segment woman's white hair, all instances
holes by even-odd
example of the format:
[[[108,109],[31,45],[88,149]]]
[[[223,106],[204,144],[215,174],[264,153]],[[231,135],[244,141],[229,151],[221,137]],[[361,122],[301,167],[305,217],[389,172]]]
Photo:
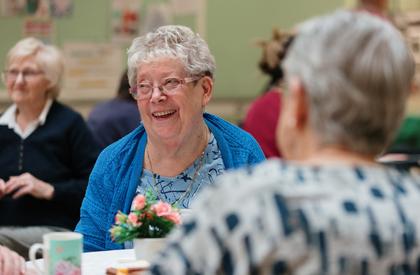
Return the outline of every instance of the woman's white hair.
[[[193,32],[190,28],[184,26],[174,25],[170,25],[160,27],[154,31],[150,32],[143,36],[134,39],[132,44],[128,50],[128,77],[131,88],[136,85],[137,71],[139,66],[152,60],[167,57],[179,60],[184,64],[186,72],[190,76],[202,75],[204,74],[208,76],[213,77],[215,69],[215,61],[206,42],[197,34]]]
[[[54,46],[45,44],[41,41],[31,37],[20,40],[8,53],[6,59],[6,67],[9,67],[12,62],[30,57],[34,57],[35,62],[44,73],[46,78],[49,80],[50,84],[47,93],[50,98],[57,98],[61,89],[61,85],[64,69],[64,60],[60,51]]]
[[[331,15],[314,19],[304,24],[299,27],[298,34],[287,55],[284,65],[287,80],[294,76],[301,80],[307,93],[309,108],[309,122],[311,127],[316,133],[322,145],[340,145],[357,152],[365,154],[376,155],[382,152],[387,145],[392,141],[404,115],[405,103],[411,86],[415,68],[411,53],[401,35],[391,24],[380,18],[363,12],[337,11]]]

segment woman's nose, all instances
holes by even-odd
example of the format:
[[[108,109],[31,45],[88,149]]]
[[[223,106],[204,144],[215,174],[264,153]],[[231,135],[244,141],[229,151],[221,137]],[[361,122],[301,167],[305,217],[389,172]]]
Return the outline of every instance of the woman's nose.
[[[152,88],[151,101],[153,102],[157,102],[162,101],[165,97],[166,96],[164,92],[162,87],[157,86],[153,86]]]
[[[23,72],[19,72],[17,76],[16,75],[15,83],[21,83],[25,81],[24,75]]]

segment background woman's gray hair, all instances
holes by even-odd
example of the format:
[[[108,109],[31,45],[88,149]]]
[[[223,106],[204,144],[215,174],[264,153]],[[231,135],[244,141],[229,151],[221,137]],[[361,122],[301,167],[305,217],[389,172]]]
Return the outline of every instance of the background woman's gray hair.
[[[330,16],[320,17],[303,24],[299,27],[298,34],[289,51],[284,65],[286,73],[286,79],[296,76],[302,81],[308,95],[310,124],[320,139],[321,144],[330,144],[342,145],[351,150],[365,154],[375,155],[381,153],[392,140],[403,118],[406,100],[412,81],[414,73],[414,63],[411,53],[399,32],[390,24],[382,19],[360,12],[338,11]]]
[[[6,59],[6,67],[9,67],[12,62],[30,57],[34,57],[35,62],[44,73],[46,78],[51,82],[47,92],[48,96],[52,98],[57,98],[60,92],[62,79],[64,71],[64,60],[60,51],[54,46],[45,44],[41,41],[35,38],[25,38],[17,43],[8,53]]]
[[[193,76],[203,74],[213,77],[215,69],[215,61],[210,51],[206,42],[197,34],[187,27],[174,25],[170,25],[160,27],[154,31],[133,40],[132,44],[128,50],[128,77],[131,88],[136,85],[137,70],[141,63],[149,62],[150,60],[162,57],[168,57],[178,59],[183,63],[189,76]]]

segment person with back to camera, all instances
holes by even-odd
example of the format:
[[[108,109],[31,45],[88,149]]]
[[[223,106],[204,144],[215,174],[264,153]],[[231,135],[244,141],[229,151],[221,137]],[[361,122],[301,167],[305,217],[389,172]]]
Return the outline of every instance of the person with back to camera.
[[[81,210],[81,218],[76,230],[84,235],[84,251],[116,249],[124,247],[112,242],[109,231],[118,209],[126,213],[130,210],[134,196],[138,193],[144,194],[149,190],[159,199],[182,208],[189,208],[190,203],[205,186],[213,183],[215,179],[226,170],[260,162],[265,158],[261,149],[253,137],[244,131],[216,116],[204,112],[205,107],[212,97],[215,62],[206,42],[189,28],[182,26],[163,26],[154,31],[135,39],[128,51],[128,75],[133,96],[136,100],[142,120],[141,126],[117,142],[107,147],[100,155],[92,172],[85,198]]]
[[[116,98],[107,101],[96,106],[89,115],[87,122],[96,140],[102,149],[124,136],[137,127],[140,123],[140,115],[135,101],[130,94],[130,88],[128,80],[127,69],[121,77]]]
[[[27,38],[18,42],[8,53],[3,76],[8,93],[13,103],[0,117],[0,245],[5,245],[25,257],[32,243],[41,242],[43,234],[52,231],[73,230],[79,218],[79,211],[90,173],[99,150],[82,116],[57,101],[64,66],[62,56],[58,49],[53,46],[47,45],[35,38]]]
[[[262,58],[258,64],[262,72],[270,76],[269,82],[262,95],[252,102],[246,114],[243,124],[243,129],[255,137],[267,158],[277,157],[281,157],[281,153],[276,144],[275,131],[280,112],[281,100],[281,84],[284,73],[281,64],[286,54],[288,48],[293,39],[293,34],[285,32],[281,32],[275,29],[273,32],[273,38],[269,41],[263,41],[258,44],[263,48]]]
[[[286,89],[284,93],[281,120],[278,125],[277,137],[284,156],[289,161],[269,160],[260,165],[226,174],[218,179],[216,187],[204,191],[191,206],[202,210],[194,214],[168,237],[167,245],[155,258],[150,273],[155,274],[376,274],[418,274],[420,255],[420,224],[418,216],[420,205],[420,178],[376,163],[375,158],[391,141],[403,117],[406,99],[412,84],[414,72],[414,60],[400,33],[386,21],[366,13],[346,11],[338,11],[329,15],[313,19],[299,26],[298,31],[284,62]]]

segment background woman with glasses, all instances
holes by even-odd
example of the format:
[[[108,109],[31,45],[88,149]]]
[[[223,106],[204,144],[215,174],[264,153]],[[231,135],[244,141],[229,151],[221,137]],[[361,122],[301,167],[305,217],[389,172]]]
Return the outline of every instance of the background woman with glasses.
[[[0,244],[6,245],[27,258],[27,249],[33,242],[42,242],[41,235],[49,231],[73,230],[79,218],[80,205],[87,185],[88,177],[98,154],[98,148],[82,117],[77,113],[56,101],[60,91],[60,82],[63,72],[63,59],[60,53],[55,47],[46,45],[34,38],[27,38],[17,43],[8,53],[3,77],[9,96],[13,103],[0,117]]]
[[[106,148],[101,154],[92,173],[86,195],[81,210],[81,219],[76,230],[84,234],[84,249],[88,251],[121,248],[121,245],[112,243],[109,233],[109,229],[113,223],[115,214],[119,209],[127,213],[130,209],[134,196],[138,193],[152,192],[160,199],[183,208],[188,208],[192,200],[205,186],[213,183],[215,178],[226,170],[262,161],[264,157],[260,147],[252,137],[242,130],[218,117],[204,112],[205,107],[211,99],[213,88],[213,77],[215,69],[215,62],[206,42],[197,34],[193,33],[189,28],[181,26],[165,26],[134,40],[128,52],[128,74],[132,95],[136,100],[142,120],[142,125],[122,139]]]

